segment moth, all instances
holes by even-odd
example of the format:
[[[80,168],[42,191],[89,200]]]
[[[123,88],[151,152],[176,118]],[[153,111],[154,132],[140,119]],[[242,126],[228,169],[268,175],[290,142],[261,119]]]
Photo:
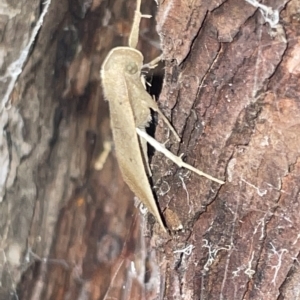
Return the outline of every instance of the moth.
[[[100,73],[104,95],[105,99],[109,101],[110,119],[117,160],[124,180],[133,192],[155,217],[163,230],[166,231],[149,183],[148,176],[151,176],[151,171],[149,165],[147,151],[147,141],[157,150],[162,152],[180,166],[183,166],[201,175],[223,184],[224,182],[214,178],[187,164],[146,133],[146,128],[151,121],[151,109],[160,115],[179,141],[180,139],[176,132],[167,119],[160,110],[156,102],[146,91],[144,78],[140,73],[145,66],[153,68],[162,57],[158,58],[146,65],[143,65],[144,58],[141,52],[136,49],[139,35],[139,26],[142,17],[149,18],[152,16],[146,15],[142,15],[140,11],[141,0],[137,0],[137,3],[132,27],[129,38],[129,46],[118,47],[114,48],[109,52],[102,65]]]

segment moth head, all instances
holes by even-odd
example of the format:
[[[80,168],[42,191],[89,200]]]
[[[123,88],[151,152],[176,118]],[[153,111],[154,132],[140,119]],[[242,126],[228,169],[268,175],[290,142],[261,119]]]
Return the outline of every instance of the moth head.
[[[141,70],[143,63],[143,56],[140,51],[129,47],[116,47],[110,51],[103,63],[101,73],[106,72],[117,72],[119,73],[124,72],[128,74],[133,75],[137,73]]]
[[[130,74],[132,75],[136,74],[139,70],[137,63],[133,61],[129,61],[125,66],[125,71]]]

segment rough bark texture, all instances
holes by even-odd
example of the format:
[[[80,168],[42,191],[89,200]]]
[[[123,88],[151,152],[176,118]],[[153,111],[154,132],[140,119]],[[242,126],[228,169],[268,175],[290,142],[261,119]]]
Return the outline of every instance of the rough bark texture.
[[[167,145],[174,153],[183,154],[186,161],[208,173],[227,182],[222,186],[178,168],[156,152],[152,158],[153,189],[171,235],[164,234],[150,215],[145,230],[145,220],[133,206],[133,196],[123,182],[112,150],[100,171],[95,170],[95,165],[104,149],[105,142],[111,140],[107,102],[103,101],[99,73],[102,61],[112,47],[126,45],[136,1],[80,1],[52,0],[40,29],[39,20],[46,6],[34,1],[12,1],[0,5],[1,19],[1,103],[0,122],[3,133],[0,138],[1,188],[0,219],[0,299],[300,299],[299,269],[300,229],[299,207],[300,149],[300,75],[299,0],[264,1],[260,10],[243,0],[161,1],[157,10],[154,1],[143,3],[141,12],[156,15],[156,19],[143,20],[139,48],[147,61],[159,55],[161,46],[166,61],[159,104],[183,139],[179,145],[171,136]],[[163,142],[169,138],[166,128],[158,117],[155,137]],[[159,73],[153,77],[153,89],[159,89],[155,79],[161,77]],[[37,26],[39,30],[33,44],[31,40]],[[274,9],[263,13],[268,6]],[[279,24],[275,19],[279,12]]]

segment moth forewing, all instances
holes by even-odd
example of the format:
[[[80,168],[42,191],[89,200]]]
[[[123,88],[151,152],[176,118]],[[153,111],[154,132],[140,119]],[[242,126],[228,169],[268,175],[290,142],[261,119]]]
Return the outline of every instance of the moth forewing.
[[[149,107],[144,107],[143,102],[139,100],[146,96],[143,93],[147,94],[142,85],[140,78],[140,73],[143,62],[143,55],[138,51],[128,47],[118,47],[110,51],[110,52],[104,61],[101,70],[102,83],[105,97],[109,102],[110,118],[117,159],[124,180],[129,187],[156,218],[162,228],[166,231],[155,201],[146,173],[140,145],[136,131],[136,127],[144,128],[148,123],[150,119],[150,112]],[[138,96],[135,92],[139,89]]]

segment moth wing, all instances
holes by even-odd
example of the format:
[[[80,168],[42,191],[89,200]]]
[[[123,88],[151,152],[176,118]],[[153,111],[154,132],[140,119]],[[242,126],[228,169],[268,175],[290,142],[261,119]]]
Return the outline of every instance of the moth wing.
[[[136,131],[136,126],[133,113],[129,99],[128,89],[124,78],[124,85],[127,87],[118,95],[118,99],[111,100],[109,101],[111,125],[113,134],[116,154],[120,170],[126,183],[135,194],[146,206],[155,217],[163,228],[165,228],[161,218],[146,174],[140,147]],[[134,99],[138,101],[140,99]]]
[[[135,122],[136,127],[146,132],[145,128],[149,126],[149,122],[152,120],[150,109],[148,104],[149,100],[148,98],[152,99],[151,97],[144,88],[144,86],[140,78],[139,72],[136,77],[137,78],[132,78],[132,76],[128,76],[128,74],[124,74],[124,78],[127,86],[131,89],[127,89],[131,107],[134,116]],[[147,143],[146,139],[141,139],[138,135],[138,140],[141,148],[142,156],[147,176],[153,176],[149,165]]]

